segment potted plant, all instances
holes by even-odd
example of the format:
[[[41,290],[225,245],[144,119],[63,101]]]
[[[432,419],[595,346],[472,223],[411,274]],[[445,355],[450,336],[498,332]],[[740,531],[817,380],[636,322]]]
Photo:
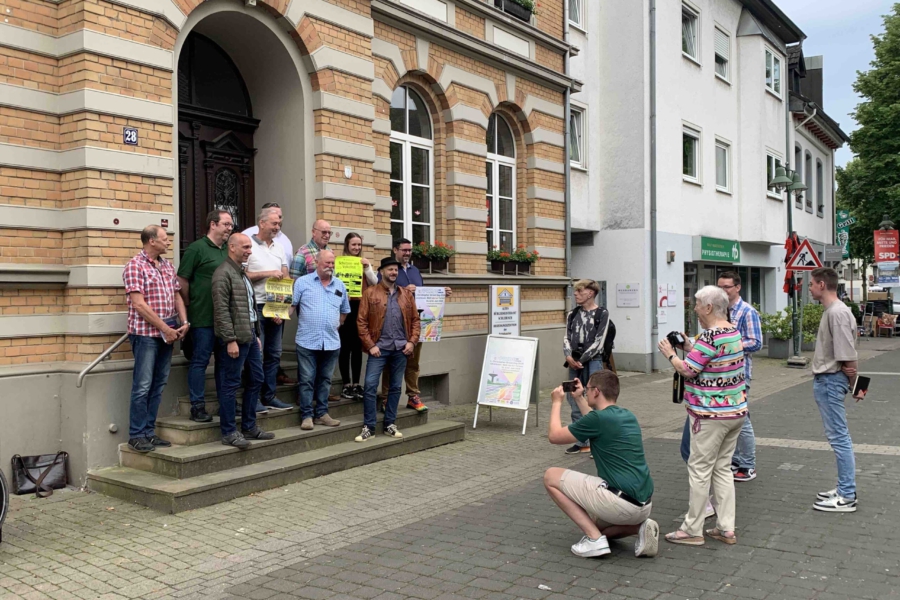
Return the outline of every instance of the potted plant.
[[[512,262],[516,263],[516,270],[517,274],[526,275],[531,274],[531,266],[540,258],[538,251],[530,251],[526,250],[524,244],[520,244],[514,253],[512,253],[511,260]]]
[[[768,356],[771,358],[786,359],[790,357],[791,352],[790,343],[792,333],[790,308],[770,314],[761,314],[761,324],[763,333],[768,336]]]
[[[506,275],[516,274],[515,263],[511,263],[512,257],[511,253],[498,249],[496,246],[488,251],[487,257],[490,262],[491,268],[490,267],[491,272]]]
[[[537,14],[534,0],[494,0],[494,5],[508,14],[525,22],[530,23],[532,14]]]
[[[803,307],[802,318],[802,344],[801,349],[804,351],[815,351],[815,342],[820,322],[824,313],[824,306],[817,304],[808,304]]]
[[[421,271],[429,273],[447,270],[449,259],[456,254],[455,249],[451,246],[439,241],[432,245],[423,241],[413,247],[412,258],[413,264]]]

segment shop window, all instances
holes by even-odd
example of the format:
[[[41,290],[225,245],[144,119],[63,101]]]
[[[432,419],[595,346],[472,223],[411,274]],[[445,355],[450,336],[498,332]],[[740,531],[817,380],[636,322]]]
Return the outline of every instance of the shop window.
[[[487,153],[486,170],[487,184],[486,205],[488,213],[486,226],[488,248],[495,248],[511,252],[515,249],[515,234],[516,212],[515,207],[516,173],[514,139],[511,129],[503,117],[494,114],[490,117],[487,134]]]
[[[392,130],[390,140],[391,173],[390,181],[392,208],[391,213],[391,235],[393,239],[402,238],[411,239],[415,245],[422,241],[434,243],[433,213],[434,201],[433,166],[433,135],[430,114],[423,100],[417,93],[406,86],[402,86],[395,91],[391,100],[390,117]]]

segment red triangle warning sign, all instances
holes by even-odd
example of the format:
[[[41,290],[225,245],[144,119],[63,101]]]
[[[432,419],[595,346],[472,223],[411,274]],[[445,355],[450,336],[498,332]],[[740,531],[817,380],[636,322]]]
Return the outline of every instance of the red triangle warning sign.
[[[823,266],[817,254],[810,245],[809,241],[805,239],[800,245],[798,249],[787,263],[786,269],[793,271],[811,271]]]

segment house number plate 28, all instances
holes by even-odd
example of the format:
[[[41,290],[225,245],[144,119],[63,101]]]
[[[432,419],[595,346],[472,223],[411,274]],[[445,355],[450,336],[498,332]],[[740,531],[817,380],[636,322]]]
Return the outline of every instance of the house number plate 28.
[[[125,127],[123,131],[123,140],[124,144],[134,146],[138,145],[138,130],[135,128]]]

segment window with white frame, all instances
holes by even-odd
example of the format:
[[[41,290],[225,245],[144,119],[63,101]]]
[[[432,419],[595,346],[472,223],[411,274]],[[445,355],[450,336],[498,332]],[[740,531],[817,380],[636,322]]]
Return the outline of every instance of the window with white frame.
[[[693,9],[686,5],[682,5],[682,53],[696,61],[699,61],[699,14]]]
[[[584,29],[585,24],[583,0],[568,0],[569,18],[570,22],[580,28]]]
[[[817,207],[816,214],[820,217],[824,217],[824,167],[822,161],[817,159],[816,170],[816,191]]]
[[[801,147],[799,144],[795,146],[793,165],[797,175],[802,181],[803,177],[803,152]],[[795,195],[795,208],[799,209],[803,209],[803,200]]]
[[[727,142],[720,140],[716,140],[716,149],[715,153],[716,163],[716,187],[718,191],[729,192],[731,180],[730,169],[730,146]]]
[[[768,89],[780,97],[782,92],[782,63],[781,58],[772,51],[766,48],[765,53],[765,84]]]
[[[726,81],[730,80],[730,36],[726,33],[717,27],[715,30],[715,74]]]
[[[586,150],[584,141],[585,121],[585,113],[584,109],[578,107],[572,106],[570,112],[569,135],[569,154],[570,162],[575,166],[586,169],[587,165]]]
[[[688,127],[683,127],[683,177],[686,181],[699,182],[700,176],[699,162],[700,154],[700,132]]]
[[[804,172],[805,178],[805,183],[808,189],[804,192],[805,198],[805,203],[806,211],[812,213],[813,211],[813,193],[814,189],[813,184],[813,163],[811,154],[808,150],[805,154]]]
[[[774,179],[777,168],[782,167],[782,160],[773,154],[767,154],[766,161],[766,177],[767,195],[775,199],[783,199],[783,193],[778,192],[777,190],[771,187],[768,187],[770,182]]]
[[[433,244],[433,138],[431,117],[424,101],[417,93],[403,85],[395,91],[392,97],[390,111],[391,130],[390,145],[391,168],[390,185],[392,203],[391,218],[391,235],[393,239],[404,238],[411,239],[414,245],[422,241]]]
[[[494,248],[511,253],[515,250],[515,229],[516,217],[515,202],[516,180],[515,147],[512,131],[505,119],[495,113],[490,117],[487,134],[487,152],[486,169],[487,185],[486,206],[488,211],[486,228],[488,249]]]

